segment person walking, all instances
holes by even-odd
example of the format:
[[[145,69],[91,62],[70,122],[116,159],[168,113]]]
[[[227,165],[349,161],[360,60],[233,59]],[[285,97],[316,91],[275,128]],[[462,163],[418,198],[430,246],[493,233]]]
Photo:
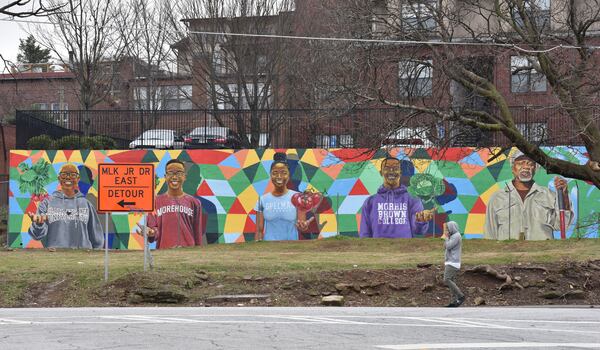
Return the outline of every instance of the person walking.
[[[460,270],[461,264],[461,243],[462,239],[457,222],[449,221],[443,225],[443,233],[442,238],[444,238],[445,258],[444,282],[448,287],[452,294],[452,300],[446,307],[459,307],[465,300],[465,296],[456,283],[457,276]]]

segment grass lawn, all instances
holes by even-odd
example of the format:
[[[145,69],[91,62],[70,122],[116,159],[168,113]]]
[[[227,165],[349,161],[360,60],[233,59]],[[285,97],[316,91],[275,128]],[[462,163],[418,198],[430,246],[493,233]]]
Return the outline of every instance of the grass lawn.
[[[443,262],[442,239],[388,239],[331,238],[323,240],[284,242],[253,242],[242,244],[221,244],[195,248],[184,248],[153,251],[155,266],[175,272],[181,272],[191,269],[201,269],[211,273],[245,274],[252,273],[267,276],[280,273],[309,269],[326,271],[359,268],[372,269],[414,267],[419,263],[429,262],[437,264]],[[600,259],[600,240],[590,239],[557,241],[509,241],[463,240],[463,264],[469,265],[486,264],[505,264],[523,262],[552,262],[564,259],[579,261],[591,259]],[[23,276],[30,274],[64,273],[103,276],[104,251],[60,250],[53,252],[42,250],[14,250],[0,252],[0,277]],[[109,251],[110,268],[115,277],[123,273],[140,270],[143,265],[143,251]]]
[[[153,251],[155,270],[147,275],[159,285],[192,278],[199,269],[219,279],[237,278],[248,275],[265,277],[313,275],[321,272],[359,269],[366,270],[412,268],[421,263],[443,264],[443,243],[441,239],[391,239],[363,239],[339,237],[324,240],[284,242],[253,242],[242,244],[220,244],[203,247],[173,249]],[[65,280],[69,280],[67,288],[72,295],[72,301],[67,300],[61,305],[70,306],[85,306],[86,295],[102,290],[104,283],[104,251],[64,250],[53,252],[41,250],[6,250],[0,252],[0,306],[18,305],[24,294],[36,288],[42,289]],[[580,261],[600,259],[600,240],[584,239],[560,241],[509,241],[463,240],[463,262],[464,266],[484,264],[548,263],[563,260]],[[110,261],[110,283],[117,284],[143,271],[143,251],[110,251],[109,255]]]

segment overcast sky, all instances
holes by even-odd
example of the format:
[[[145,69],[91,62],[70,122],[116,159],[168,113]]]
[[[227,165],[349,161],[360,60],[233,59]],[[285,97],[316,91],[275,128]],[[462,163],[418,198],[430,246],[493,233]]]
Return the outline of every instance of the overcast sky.
[[[18,52],[19,39],[23,39],[27,37],[26,33],[21,27],[24,25],[13,22],[0,21],[0,33],[3,33],[0,36],[0,53],[6,60],[16,61],[16,57]]]

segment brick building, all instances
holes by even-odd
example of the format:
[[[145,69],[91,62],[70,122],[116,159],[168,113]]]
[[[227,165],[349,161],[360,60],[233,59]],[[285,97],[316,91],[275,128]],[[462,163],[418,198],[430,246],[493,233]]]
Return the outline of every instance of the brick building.
[[[92,110],[116,110],[147,109],[192,109],[191,97],[192,93],[190,77],[181,76],[158,70],[153,73],[152,82],[149,83],[147,64],[131,58],[124,58],[118,62],[103,62],[106,86],[99,87],[105,95],[101,102],[93,106]],[[79,87],[74,73],[70,71],[68,65],[61,65],[50,63],[20,65],[10,73],[0,74],[0,96],[4,97],[0,105],[0,116],[14,115],[15,110],[39,110],[58,111],[79,110],[83,109],[78,97]],[[153,90],[154,94],[147,92]]]
[[[129,111],[142,110],[189,110],[193,109],[192,96],[192,84],[190,78],[155,69],[149,74],[148,64],[131,58],[124,58],[120,61],[103,63],[104,78],[98,88],[104,95],[101,101],[91,108],[96,111],[112,111],[112,114],[88,119],[85,113],[80,112],[83,108],[79,99],[80,87],[74,73],[70,71],[68,65],[59,65],[50,63],[36,64],[22,64],[10,73],[0,74],[0,94],[3,98],[0,102],[0,117],[11,119],[17,110],[31,110],[48,111],[44,119],[63,129],[62,134],[69,134],[69,129],[78,132],[92,131],[96,134],[106,134],[125,142],[152,125],[152,120],[140,125],[139,116]]]
[[[423,0],[325,1],[304,0],[296,2],[294,10],[263,16],[183,19],[190,33],[173,45],[178,61],[178,75],[156,73],[150,80],[147,69],[130,59],[111,66],[107,73],[119,76],[106,100],[93,109],[130,110],[176,110],[197,108],[208,110],[207,117],[177,124],[177,130],[228,120],[227,125],[244,135],[252,136],[254,146],[278,131],[287,115],[268,111],[313,108],[320,109],[331,108],[341,112],[308,112],[296,122],[299,129],[292,136],[305,139],[305,147],[345,145],[361,147],[360,137],[375,138],[393,130],[399,123],[408,133],[434,120],[425,113],[414,115],[397,110],[368,113],[355,108],[383,108],[382,99],[447,110],[471,109],[490,114],[498,113],[497,104],[450,78],[444,68],[460,61],[493,83],[513,114],[518,129],[531,141],[549,144],[582,142],[569,136],[576,135],[547,79],[536,70],[533,57],[512,47],[491,45],[496,40],[513,41],[514,29],[498,24],[491,12],[484,16],[476,10],[489,8],[491,1]],[[80,108],[76,98],[77,88],[71,72],[22,73],[0,76],[0,93],[8,98],[0,105],[0,115],[10,114],[11,110],[35,108],[76,110]],[[565,19],[563,0],[528,0],[524,10],[544,33],[562,32]],[[455,43],[479,42],[479,46],[457,45],[449,49],[417,42],[439,42],[441,30],[436,15],[441,8],[448,11],[443,21],[454,25],[451,41]],[[482,144],[502,144],[507,141],[497,133],[484,133],[473,131],[455,139],[455,146]],[[139,118],[123,112],[115,125],[129,136],[157,123],[138,123]],[[387,42],[336,42],[305,39],[308,37],[330,37],[389,40]],[[464,129],[447,124],[434,127],[438,139]],[[371,101],[356,97],[363,87],[378,91],[379,95]],[[264,37],[247,37],[197,34],[201,32],[260,34]],[[512,11],[517,27],[524,25],[523,17]],[[597,42],[593,30],[586,44]],[[364,8],[351,8],[352,3],[369,4]],[[453,22],[452,12],[463,22]],[[292,40],[276,36],[305,37]],[[340,119],[332,124],[328,115]],[[224,110],[249,110],[243,113]],[[466,31],[464,23],[475,31]],[[99,123],[94,129],[102,130]]]
[[[588,120],[599,125],[597,81],[600,56],[597,50],[577,51],[578,46],[597,47],[600,43],[598,5],[581,1],[545,0],[501,1],[500,8],[494,8],[494,1],[424,0],[323,1],[305,0],[297,3],[296,16],[307,20],[307,24],[298,21],[296,36],[354,38],[355,42],[315,45],[304,45],[306,62],[316,59],[316,63],[308,66],[303,77],[305,82],[319,81],[318,86],[303,85],[311,90],[302,94],[319,105],[326,105],[333,100],[335,105],[345,107],[339,97],[349,90],[357,96],[367,96],[373,99],[359,98],[351,101],[351,105],[372,108],[384,107],[383,99],[394,104],[407,104],[444,111],[472,110],[498,116],[500,107],[510,110],[517,128],[530,142],[545,144],[582,144],[580,125],[569,116],[569,110],[587,109]],[[467,75],[451,74],[460,66],[490,81],[502,99],[501,103],[456,79]],[[466,132],[452,144],[459,146],[479,144],[500,145],[508,141],[498,132]],[[397,113],[392,118],[404,119],[382,124],[382,128],[400,125],[411,128],[434,121],[425,113],[410,114]],[[559,99],[559,92],[553,91],[551,81],[543,74],[540,59],[550,63],[554,81],[569,80],[563,87],[571,90],[573,97]],[[464,126],[443,125],[447,132],[464,132]],[[573,28],[586,23],[591,26],[576,37]],[[327,46],[334,46],[329,58],[319,53]]]

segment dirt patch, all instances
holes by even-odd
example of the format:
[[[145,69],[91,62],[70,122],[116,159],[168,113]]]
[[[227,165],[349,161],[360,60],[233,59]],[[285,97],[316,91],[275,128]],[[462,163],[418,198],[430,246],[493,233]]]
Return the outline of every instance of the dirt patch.
[[[449,302],[450,292],[443,282],[443,266],[424,264],[417,268],[365,270],[359,269],[336,271],[310,271],[269,276],[254,275],[234,276],[223,274],[211,274],[198,270],[181,275],[159,270],[148,273],[130,273],[107,284],[92,288],[79,285],[72,276],[65,276],[53,281],[28,286],[15,306],[36,307],[77,306],[118,306],[161,305],[161,299],[152,299],[152,295],[160,296],[172,306],[175,299],[182,306],[321,306],[322,296],[344,295],[345,306],[444,306]],[[467,296],[466,306],[485,305],[494,306],[545,305],[599,305],[600,299],[600,260],[582,262],[566,261],[549,264],[530,264],[463,266],[457,282]],[[264,298],[242,300],[238,299],[222,300],[213,298],[219,295],[238,295],[243,294],[269,295]],[[79,302],[73,303],[73,295],[77,295]]]
[[[25,293],[21,296],[25,304],[20,306],[41,307],[62,307],[65,303],[65,299],[70,297],[68,291],[70,290],[70,286],[73,280],[72,277],[66,276],[65,277],[55,281],[49,282],[37,282],[30,285],[26,288]]]

